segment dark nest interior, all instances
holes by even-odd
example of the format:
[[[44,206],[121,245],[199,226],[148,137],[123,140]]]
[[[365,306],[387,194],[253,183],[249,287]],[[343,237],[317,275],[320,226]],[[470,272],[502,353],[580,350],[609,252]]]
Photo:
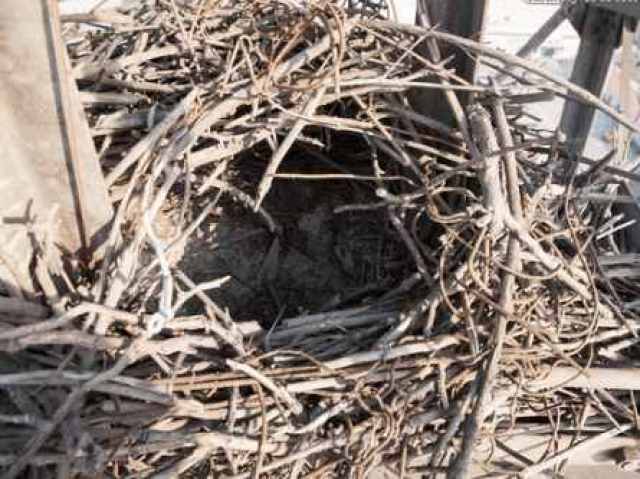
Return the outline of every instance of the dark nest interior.
[[[281,164],[281,170],[262,206],[271,216],[278,227],[277,234],[272,234],[258,215],[232,198],[220,198],[219,214],[208,219],[186,250],[181,265],[197,283],[224,276],[231,277],[226,284],[211,294],[215,301],[228,306],[232,316],[240,320],[259,320],[267,330],[278,317],[294,316],[306,312],[318,312],[353,306],[368,298],[375,298],[393,287],[399,277],[406,277],[411,273],[414,263],[383,211],[357,208],[376,201],[376,186],[367,143],[356,134],[332,134],[333,148],[320,148],[314,145],[298,145],[289,152]],[[273,152],[265,145],[236,159],[225,173],[224,181],[243,191],[256,191],[262,171]],[[202,199],[208,202],[217,195],[212,192]],[[363,178],[353,182],[350,177]]]

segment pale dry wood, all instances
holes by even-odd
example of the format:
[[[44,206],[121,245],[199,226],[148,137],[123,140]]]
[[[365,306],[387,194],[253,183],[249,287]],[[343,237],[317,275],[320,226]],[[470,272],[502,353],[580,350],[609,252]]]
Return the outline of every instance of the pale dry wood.
[[[226,363],[233,370],[242,372],[253,378],[288,405],[294,414],[300,414],[303,410],[302,405],[287,391],[278,385],[273,381],[249,365],[240,363],[232,360],[227,360]]]
[[[588,450],[593,448],[600,444],[605,443],[611,439],[632,429],[633,425],[625,425],[619,428],[615,428],[580,442],[574,446],[550,457],[536,464],[529,466],[522,470],[519,474],[522,478],[534,477],[538,474],[546,470],[551,468],[574,455],[579,454],[584,450]]]
[[[514,313],[514,296],[516,284],[515,277],[510,271],[518,272],[522,269],[520,240],[512,233],[508,238],[507,255],[507,269],[502,273],[499,301],[500,310],[494,320],[494,328],[491,345],[492,349],[484,369],[473,411],[468,418],[465,426],[463,447],[447,477],[470,477],[473,450],[478,436],[487,417],[493,410],[493,397],[495,385],[499,372],[507,330],[507,323],[510,315]],[[493,203],[489,207],[494,216],[491,221],[496,232],[496,222],[506,215],[511,214],[519,221],[523,220],[522,202],[519,189],[516,157],[513,153],[505,153],[504,164],[507,197],[502,197],[503,191],[501,170],[498,162],[501,158],[494,158],[492,168],[485,163],[481,178],[484,190],[498,189],[497,193],[485,195],[491,200],[496,194],[500,195],[498,208],[508,208],[508,213],[497,213]],[[493,131],[488,113],[480,110],[475,113],[483,118],[475,120],[470,112],[470,120],[475,138],[479,135],[485,138],[479,150],[483,153],[499,143],[499,148],[509,148],[513,146],[513,141],[502,103],[497,99],[493,109],[497,127],[497,134]],[[504,227],[498,222],[497,233]],[[494,184],[490,187],[486,185],[488,181]]]
[[[144,100],[144,98],[135,94],[125,93],[99,92],[90,92],[84,91],[79,93],[81,102],[85,105],[130,105],[134,105]]]
[[[339,369],[361,364],[382,361],[388,361],[410,355],[430,353],[434,352],[459,344],[459,339],[452,335],[444,335],[425,341],[406,344],[394,347],[387,350],[382,349],[377,351],[364,352],[349,356],[345,356],[325,363],[325,366],[331,369]]]
[[[281,142],[278,148],[273,155],[258,186],[257,197],[255,203],[254,211],[258,210],[269,191],[275,175],[281,163],[300,134],[308,123],[305,119],[299,118],[293,125],[283,142]],[[302,112],[303,117],[308,117],[314,114],[321,102],[326,90],[322,86],[309,100]]]
[[[74,68],[73,74],[77,80],[87,80],[94,79],[100,75],[111,75],[121,70],[147,62],[159,58],[174,56],[178,54],[180,50],[175,46],[166,46],[137,53],[115,60],[102,63],[84,63]]]
[[[578,371],[569,367],[556,366],[545,377],[533,382],[528,386],[533,390],[552,389],[560,387],[575,388],[607,389],[622,390],[634,390],[639,389],[640,381],[638,377],[637,370],[632,368],[588,368],[583,371]]]
[[[169,132],[184,115],[188,114],[200,93],[198,89],[194,89],[179,102],[169,114],[148,133],[149,134],[139,141],[107,176],[106,181],[109,186],[113,185],[119,178],[123,174],[139,160],[144,155],[157,144],[160,139]]]
[[[90,13],[63,14],[60,18],[62,23],[95,23],[118,24],[124,25],[133,23],[132,19],[128,16],[116,10],[101,9]]]
[[[469,108],[469,121],[473,139],[477,147],[478,156],[474,160],[479,171],[479,177],[483,190],[484,205],[489,215],[490,232],[495,239],[504,231],[504,219],[507,214],[507,206],[500,165],[501,161],[500,157],[487,155],[491,152],[500,151],[498,141],[491,122],[491,118],[487,110],[477,103]]]

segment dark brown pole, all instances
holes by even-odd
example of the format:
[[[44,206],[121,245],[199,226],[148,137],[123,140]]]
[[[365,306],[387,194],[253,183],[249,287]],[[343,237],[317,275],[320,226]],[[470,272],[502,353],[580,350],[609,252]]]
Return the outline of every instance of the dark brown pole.
[[[599,97],[603,89],[613,54],[619,43],[623,21],[622,14],[596,7],[587,6],[580,32],[581,41],[571,77],[572,82]],[[576,101],[568,100],[564,108],[560,128],[566,135],[576,154],[582,155],[591,126],[595,111],[592,107]]]
[[[421,26],[436,25],[439,30],[476,40],[480,39],[488,4],[488,0],[418,0],[418,5],[416,23]],[[451,126],[456,126],[446,99],[442,92],[435,90],[420,90],[412,93],[412,103],[419,112]],[[453,56],[452,60],[448,63],[447,68],[455,71],[457,75],[471,83],[475,80],[477,63],[461,50],[451,45],[440,44],[441,59],[430,59],[437,61]],[[431,57],[426,44],[419,46],[419,52],[427,58]],[[469,94],[458,94],[464,108],[469,103]]]

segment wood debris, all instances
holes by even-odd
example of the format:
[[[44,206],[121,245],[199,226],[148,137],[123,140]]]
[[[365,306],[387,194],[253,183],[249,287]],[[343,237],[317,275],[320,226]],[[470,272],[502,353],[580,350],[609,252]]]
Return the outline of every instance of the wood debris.
[[[102,263],[81,267],[53,247],[34,261],[64,264],[54,283],[61,300],[49,309],[14,298],[0,298],[0,466],[4,477],[19,478],[29,468],[57,476],[172,477],[372,477],[374,471],[396,477],[531,477],[542,472],[561,472],[566,463],[601,453],[613,439],[620,440],[620,453],[636,440],[638,417],[634,375],[639,338],[638,253],[626,247],[623,232],[635,219],[622,215],[616,204],[626,182],[640,179],[614,162],[576,156],[560,134],[542,130],[521,114],[526,99],[562,95],[589,103],[629,127],[634,125],[595,97],[524,60],[433,29],[399,25],[385,19],[389,12],[374,1],[222,0],[218,1],[140,0],[121,11],[66,18],[65,31],[72,63],[115,208]],[[364,288],[315,310],[291,310],[241,321],[215,295],[235,278],[216,276],[195,280],[184,265],[185,252],[224,211],[238,210],[270,247],[253,276],[272,285],[292,236],[286,212],[272,210],[269,198],[280,183],[322,184],[331,218],[375,219],[393,239],[390,255],[360,246],[341,249],[341,266],[392,272]],[[513,79],[505,86],[466,85],[438,58],[420,56],[415,50],[423,41],[452,44]],[[446,89],[457,126],[443,125],[415,110],[407,100],[409,89]],[[316,159],[313,170],[296,169],[303,154]],[[471,92],[471,103],[465,110],[456,95]],[[288,197],[292,211],[305,197]]]

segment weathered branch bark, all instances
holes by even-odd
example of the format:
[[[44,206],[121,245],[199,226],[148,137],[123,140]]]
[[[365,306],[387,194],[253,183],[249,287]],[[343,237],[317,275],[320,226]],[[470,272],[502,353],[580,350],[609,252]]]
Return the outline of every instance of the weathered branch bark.
[[[477,147],[477,151],[471,153],[478,155],[474,159],[478,167],[479,173],[479,179],[482,185],[484,206],[491,215],[490,226],[490,232],[495,240],[504,229],[504,219],[507,213],[507,205],[501,180],[500,157],[490,153],[501,150],[496,135],[492,125],[491,118],[487,110],[478,103],[469,108],[469,121],[473,138]]]
[[[507,256],[507,269],[503,272],[499,303],[500,309],[507,314],[497,313],[493,338],[493,350],[485,368],[473,412],[468,418],[465,426],[463,447],[448,477],[453,478],[463,478],[470,477],[472,459],[475,442],[485,420],[492,410],[493,390],[496,378],[498,374],[507,327],[508,315],[513,314],[513,296],[516,284],[515,277],[510,271],[519,271],[521,267],[521,253],[520,240],[512,232],[509,237]],[[504,156],[509,202],[505,202],[503,197],[492,201],[503,201],[501,206],[509,207],[510,211],[505,213],[500,210],[504,216],[512,214],[521,221],[523,217],[515,154],[511,149],[513,142],[502,101],[495,100],[493,107],[500,142],[499,148],[507,151]],[[485,140],[480,149],[496,146],[497,139],[492,128],[488,112],[483,109],[475,111],[475,118],[471,119],[472,130],[484,133]],[[497,196],[502,194],[499,165],[492,164],[490,188],[500,190],[496,192],[492,191],[492,195]],[[500,161],[500,157],[494,157],[491,161]],[[483,184],[488,181],[485,177]]]

